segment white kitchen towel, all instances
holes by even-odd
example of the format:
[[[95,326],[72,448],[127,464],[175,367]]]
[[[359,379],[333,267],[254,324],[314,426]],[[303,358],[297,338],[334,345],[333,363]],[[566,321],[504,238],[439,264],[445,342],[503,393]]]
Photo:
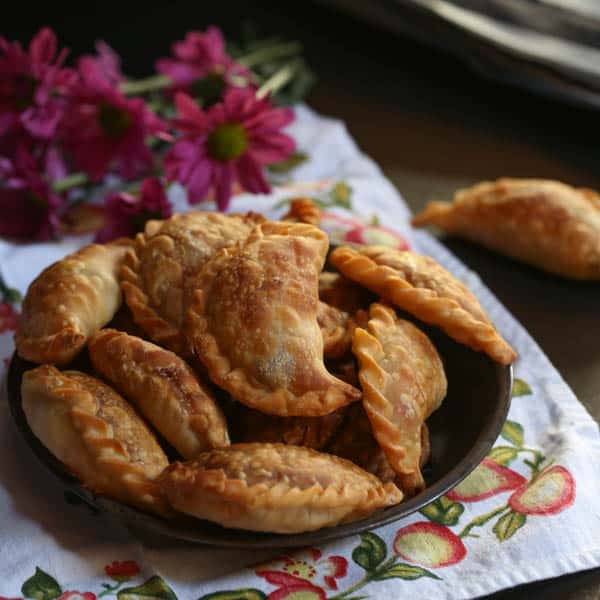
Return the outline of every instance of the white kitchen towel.
[[[298,551],[287,552],[222,550],[136,535],[106,516],[66,502],[60,484],[40,466],[12,423],[3,389],[0,405],[0,598],[76,599],[93,600],[100,597],[221,600],[396,599],[407,593],[413,599],[472,598],[507,587],[600,565],[600,437],[597,426],[534,341],[476,277],[427,233],[410,231],[408,207],[375,164],[360,152],[342,124],[322,117],[304,107],[297,107],[297,120],[290,129],[308,160],[288,174],[279,175],[279,184],[269,196],[239,195],[233,200],[231,211],[257,210],[272,216],[282,215],[290,198],[300,195],[316,198],[324,208],[323,225],[334,240],[403,246],[405,240],[416,250],[434,257],[473,290],[503,336],[514,346],[520,356],[514,367],[516,379],[509,418],[493,450],[475,471],[453,491],[412,516],[369,533]],[[82,235],[57,242],[17,245],[0,241],[0,273],[6,285],[23,293],[42,268],[90,240]],[[5,370],[14,348],[12,336],[19,307],[7,297],[0,305],[0,369]],[[181,189],[171,194],[178,210],[188,210]]]

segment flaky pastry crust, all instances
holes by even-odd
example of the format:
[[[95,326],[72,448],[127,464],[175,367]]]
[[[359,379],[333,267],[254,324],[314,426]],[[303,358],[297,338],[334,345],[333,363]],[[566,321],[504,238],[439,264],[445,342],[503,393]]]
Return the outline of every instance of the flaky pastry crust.
[[[319,276],[319,297],[322,302],[353,315],[358,311],[367,309],[371,303],[377,300],[377,296],[373,294],[367,289],[357,284],[339,273],[327,271],[322,271]]]
[[[393,483],[383,484],[375,477],[348,461],[304,447],[279,444],[239,444],[202,454],[196,460],[185,463],[175,462],[159,478],[161,488],[174,508],[185,513],[219,523],[224,526],[250,530],[289,533],[309,531],[365,517],[377,509],[401,502],[402,494]]]
[[[457,191],[452,202],[430,202],[423,211],[415,216],[412,221],[415,226],[434,225],[450,234],[466,238],[508,256],[545,270],[568,278],[584,280],[600,280],[600,201],[597,193],[587,189],[577,189],[565,184],[552,180],[502,178],[494,182],[482,182],[470,188]]]
[[[203,451],[228,445],[229,440],[226,420],[208,387],[202,384],[189,366],[174,353],[141,339],[116,330],[104,329],[93,336],[89,343],[89,354],[94,368],[118,390],[139,408],[142,413],[177,451],[185,458],[193,458]]]
[[[320,227],[321,217],[321,209],[309,198],[300,197],[291,200],[288,212],[284,215],[283,220],[292,222],[296,222],[310,224],[316,227]]]
[[[438,326],[455,340],[475,350],[482,351],[501,364],[509,364],[515,360],[516,354],[507,342],[497,332],[473,293],[432,258],[409,251],[403,251],[381,246],[371,246],[358,249],[343,246],[334,250],[330,256],[329,261],[347,277],[367,287],[384,298],[422,321]]]
[[[20,356],[33,362],[66,365],[80,352],[91,335],[111,320],[122,302],[118,279],[118,271],[127,249],[127,245],[117,244],[100,245],[91,244],[49,266],[30,285],[23,303],[22,312],[15,338],[17,351]]]
[[[268,222],[256,227],[244,245],[221,251],[205,265],[196,279],[194,299],[188,312],[187,332],[196,354],[206,367],[211,379],[243,404],[266,413],[282,416],[322,416],[360,398],[360,391],[334,377],[327,371],[323,362],[323,340],[317,321],[318,301],[318,275],[323,265],[328,246],[327,234],[310,225],[296,223]]]
[[[363,392],[363,404],[375,437],[384,451],[394,471],[398,474],[402,489],[410,495],[424,489],[424,481],[420,470],[421,446],[421,430],[425,420],[441,403],[446,394],[447,383],[442,362],[435,348],[426,335],[410,322],[398,318],[393,308],[379,304],[373,304],[370,309],[370,319],[366,329],[356,328],[353,340],[353,352],[359,361],[359,378]]]
[[[356,323],[352,317],[346,312],[320,301],[317,313],[317,319],[323,338],[323,354],[326,359],[332,359],[339,358],[348,353],[351,347],[352,336]]]
[[[161,515],[167,515],[171,512],[153,480],[168,466],[168,460],[152,433],[128,403],[113,389],[91,376],[75,371],[61,372],[51,365],[43,365],[24,373],[21,388],[23,407],[28,423],[36,437],[88,487],[95,492]]]

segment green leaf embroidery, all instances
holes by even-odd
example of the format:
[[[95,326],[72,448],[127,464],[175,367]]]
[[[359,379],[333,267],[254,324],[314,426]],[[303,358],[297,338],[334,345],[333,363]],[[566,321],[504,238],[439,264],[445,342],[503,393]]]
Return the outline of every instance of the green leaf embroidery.
[[[510,464],[518,455],[519,449],[511,446],[497,446],[492,449],[488,455],[489,459],[501,465],[506,466]]]
[[[199,600],[264,600],[268,597],[261,591],[256,589],[241,589],[233,591],[219,591],[202,596]]]
[[[21,591],[24,597],[36,600],[52,600],[62,594],[61,588],[56,580],[37,566],[34,575],[24,582],[22,586]]]
[[[460,503],[452,501],[445,496],[442,496],[420,510],[420,513],[430,520],[440,525],[453,526],[457,524],[464,510],[464,506]]]
[[[120,590],[117,595],[118,600],[177,600],[177,596],[160,576],[155,575],[139,586],[127,588]]]
[[[371,571],[375,570],[377,566],[381,564],[387,555],[387,548],[384,540],[375,534],[370,532],[360,533],[361,543],[353,550],[352,555],[353,561],[367,571]]]
[[[351,204],[350,200],[352,193],[352,188],[345,182],[341,181],[336,183],[330,191],[329,196],[333,205],[340,206],[344,208],[351,209]]]
[[[528,383],[521,379],[515,378],[513,382],[512,393],[512,397],[516,397],[525,395],[529,395],[533,393],[531,388]]]
[[[522,425],[514,421],[507,420],[504,425],[501,432],[501,436],[508,441],[518,447],[522,446],[524,442],[524,431]]]
[[[300,152],[296,152],[286,159],[284,160],[267,166],[268,170],[274,173],[287,173],[291,171],[308,160],[308,155]]]
[[[501,517],[495,524],[493,528],[493,531],[500,542],[504,541],[512,537],[526,522],[526,515],[514,511],[510,511]]]
[[[416,566],[403,563],[398,564],[394,565],[390,568],[382,573],[377,575],[375,579],[380,580],[395,578],[400,578],[406,580],[415,580],[424,577],[429,577],[435,579],[442,579],[426,569]]]

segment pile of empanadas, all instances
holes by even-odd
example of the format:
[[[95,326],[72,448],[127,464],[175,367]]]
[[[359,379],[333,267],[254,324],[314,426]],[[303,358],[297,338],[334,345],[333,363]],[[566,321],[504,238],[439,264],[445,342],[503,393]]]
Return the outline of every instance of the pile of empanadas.
[[[167,518],[183,513],[231,527],[285,533],[308,531],[358,519],[423,490],[422,469],[430,454],[426,420],[443,402],[447,386],[443,363],[431,340],[402,314],[438,327],[454,339],[507,365],[516,355],[498,333],[473,294],[432,258],[382,247],[338,247],[329,254],[328,236],[319,228],[319,209],[306,199],[298,199],[282,221],[269,221],[257,214],[187,213],[162,221],[150,221],[136,239],[86,247],[44,270],[28,289],[16,338],[18,355],[42,365],[25,372],[22,383],[23,409],[33,432],[90,490]],[[73,361],[85,365],[84,372],[73,370]]]

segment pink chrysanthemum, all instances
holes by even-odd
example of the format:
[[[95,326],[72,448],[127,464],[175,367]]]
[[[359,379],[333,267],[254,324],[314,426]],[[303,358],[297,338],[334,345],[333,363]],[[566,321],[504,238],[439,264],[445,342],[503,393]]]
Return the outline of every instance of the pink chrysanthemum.
[[[66,107],[65,96],[77,78],[76,72],[62,66],[68,52],[65,48],[57,54],[57,42],[55,34],[48,28],[43,28],[33,38],[26,52],[18,42],[8,42],[4,37],[0,37],[0,136],[10,135],[22,128],[30,135],[39,139],[48,140],[53,138]]]
[[[227,89],[235,84],[235,80],[245,81],[249,80],[249,72],[242,66],[236,63],[225,51],[225,43],[222,33],[217,27],[211,26],[205,32],[193,31],[187,33],[184,40],[175,42],[172,47],[172,51],[175,58],[161,58],[156,63],[156,70],[173,81],[173,91],[182,91],[194,97],[201,97],[207,106],[211,105],[220,100]]]
[[[92,180],[96,181],[102,178],[113,165],[123,178],[130,179],[150,168],[153,162],[153,156],[146,143],[147,136],[161,134],[164,130],[164,124],[146,105],[141,98],[128,99],[109,81],[97,60],[90,57],[84,57],[78,62],[81,81],[73,91],[71,102],[63,123],[63,141],[65,149],[72,154],[72,158],[76,168],[85,171]]]
[[[62,198],[55,193],[43,175],[43,170],[40,164],[22,147],[18,147],[13,161],[0,157],[0,236],[19,239],[34,239],[45,240],[54,236],[59,224],[58,212],[63,203]]]
[[[118,54],[105,42],[101,40],[96,42],[95,47],[96,51],[96,55],[83,57],[79,60],[86,59],[96,62],[97,67],[103,75],[108,83],[112,85],[117,85],[124,81],[125,77],[121,71],[121,60]]]
[[[132,237],[144,228],[145,223],[150,219],[162,219],[170,217],[172,213],[172,209],[161,182],[154,176],[143,181],[138,196],[125,192],[112,193],[107,196],[105,203],[105,225],[96,235],[95,241],[103,243],[119,237]]]
[[[164,164],[167,178],[178,181],[187,187],[189,201],[193,204],[205,200],[210,189],[214,190],[218,206],[222,210],[227,208],[232,192],[233,181],[238,181],[243,188],[253,193],[268,193],[270,188],[263,174],[263,165],[282,161],[294,152],[295,142],[280,130],[294,119],[294,112],[288,108],[273,108],[269,99],[258,99],[253,89],[235,88],[227,92],[222,103],[217,104],[204,112],[187,94],[177,93],[175,100],[179,116],[172,124],[184,134],[173,146],[165,157]]]

